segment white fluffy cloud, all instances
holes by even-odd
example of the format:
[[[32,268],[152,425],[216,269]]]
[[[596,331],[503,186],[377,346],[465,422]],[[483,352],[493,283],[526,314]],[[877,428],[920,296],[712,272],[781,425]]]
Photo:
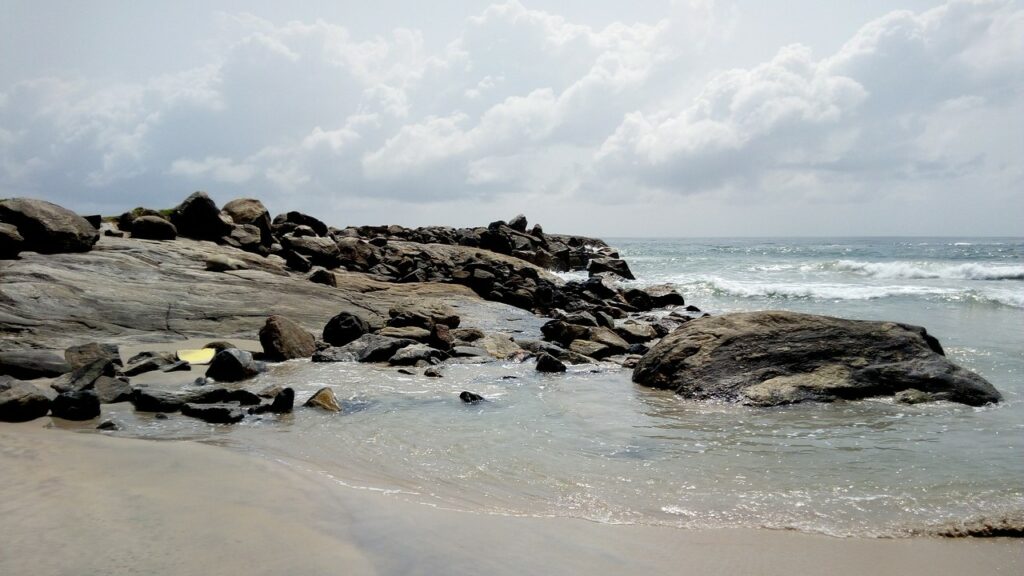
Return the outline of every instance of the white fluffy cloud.
[[[699,195],[704,206],[716,195],[724,202],[872,202],[895,194],[908,198],[926,189],[949,195],[964,187],[988,189],[993,203],[1020,190],[1024,96],[1024,10],[1012,1],[953,1],[923,12],[894,11],[867,22],[833,53],[819,53],[804,44],[774,46],[762,62],[713,64],[742,30],[745,6],[722,2],[676,2],[640,20],[587,21],[512,0],[469,13],[455,35],[439,36],[429,27],[404,26],[373,33],[326,19],[275,21],[248,14],[218,13],[215,39],[194,39],[208,48],[206,62],[139,78],[61,70],[34,77],[0,78],[0,193],[43,196],[108,212],[140,203],[168,206],[194,188],[207,188],[222,200],[242,194],[260,196],[273,206],[321,211],[324,206],[387,206],[388,199],[461,206],[470,214],[481,202],[504,207],[512,197],[633,206]]]

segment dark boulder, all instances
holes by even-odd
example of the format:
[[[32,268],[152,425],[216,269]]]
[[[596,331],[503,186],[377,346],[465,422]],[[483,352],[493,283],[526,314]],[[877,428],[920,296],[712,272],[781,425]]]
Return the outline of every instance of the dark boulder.
[[[132,220],[131,237],[133,238],[155,240],[174,240],[177,236],[177,229],[172,223],[159,216],[143,216]]]
[[[49,412],[51,401],[40,389],[30,383],[6,376],[0,376],[0,422],[26,422],[44,416]]]
[[[177,230],[178,235],[188,238],[216,241],[230,233],[230,223],[225,221],[215,203],[205,192],[197,191],[189,196],[170,213],[170,220]],[[133,233],[135,225],[133,221]]]
[[[430,363],[442,361],[448,358],[448,354],[442,351],[424,344],[413,344],[400,349],[389,359],[389,364],[397,366],[409,366],[416,365],[421,362]]]
[[[485,401],[484,397],[478,394],[472,392],[466,391],[462,391],[459,397],[461,401],[467,404],[474,404],[479,403]]]
[[[330,269],[338,267],[340,260],[340,252],[336,243],[329,238],[314,236],[299,237],[288,235],[281,238],[283,247],[288,251],[294,252],[306,257],[312,265],[321,266]]]
[[[67,348],[64,353],[65,359],[72,369],[76,369],[99,359],[109,359],[117,365],[121,365],[119,350],[117,344],[86,343],[82,345],[74,346]]]
[[[122,214],[117,219],[117,226],[120,231],[125,232],[131,232],[134,220],[143,216],[153,216],[163,218],[165,217],[158,211],[146,208],[140,206]]]
[[[24,239],[20,234],[16,226],[0,222],[0,259],[13,259],[17,257],[24,245]]]
[[[404,347],[416,344],[414,340],[394,338],[373,334],[366,334],[343,346],[329,348],[315,353],[312,357],[313,362],[328,362],[347,361],[370,362],[387,362],[397,352]]]
[[[536,369],[538,372],[551,373],[565,372],[567,368],[566,368],[565,364],[546,352],[542,352],[537,357]]]
[[[100,415],[100,402],[96,394],[88,389],[81,391],[70,391],[59,394],[52,402],[50,406],[52,416],[67,420],[80,421],[95,418]]]
[[[334,272],[329,271],[322,267],[317,267],[312,270],[310,274],[309,279],[311,282],[321,284],[332,287],[337,287],[337,278]]]
[[[51,387],[58,392],[79,391],[91,389],[98,378],[102,376],[114,377],[116,370],[116,364],[112,358],[99,358],[69,373],[60,376],[51,383]]]
[[[322,337],[324,341],[333,346],[343,346],[357,339],[370,331],[370,326],[364,319],[354,314],[347,312],[342,312],[330,319],[323,330]]]
[[[592,258],[587,264],[587,271],[589,276],[594,276],[601,273],[611,273],[628,280],[634,280],[635,278],[626,262],[620,259],[606,258]]]
[[[508,222],[508,227],[516,231],[525,233],[528,225],[527,219],[524,215],[520,214]]]
[[[240,198],[229,201],[222,207],[222,211],[231,218],[236,225],[253,225],[259,232],[260,244],[268,247],[273,243],[272,224],[269,213],[260,200],[248,198]]]
[[[234,382],[244,380],[255,376],[266,369],[261,363],[254,360],[251,353],[237,349],[226,349],[216,354],[206,372],[206,376],[220,382]]]
[[[70,372],[73,368],[62,358],[53,352],[41,350],[14,350],[0,352],[0,375],[7,375],[19,379],[29,379],[55,377]]]
[[[681,306],[685,305],[684,297],[675,290],[671,285],[665,284],[648,287],[644,290],[650,298],[654,308],[661,308],[671,306]]]
[[[1001,400],[999,392],[983,378],[950,362],[940,353],[941,348],[924,328],[890,322],[858,321],[790,312],[768,311],[729,314],[688,321],[652,348],[639,362],[633,374],[633,381],[646,386],[669,389],[687,397],[700,399],[713,398],[764,406],[811,401],[852,400],[876,396],[891,396],[911,388],[947,400],[976,406]]]
[[[197,404],[193,403],[184,403],[180,409],[182,414],[194,418],[210,423],[221,424],[227,424],[236,423],[244,419],[246,412],[238,404],[228,403]]]
[[[100,376],[93,384],[93,389],[102,404],[116,403],[131,400],[132,388],[130,384],[124,380],[107,376]]]
[[[58,205],[41,200],[25,198],[15,198],[0,201],[0,221],[16,227],[18,234],[24,239],[20,251],[31,251],[46,254],[89,251],[99,238],[99,231],[82,217]]]
[[[275,232],[282,235],[301,225],[309,226],[318,236],[326,236],[328,233],[328,227],[321,221],[311,216],[296,211],[292,211],[275,217],[272,223]]]
[[[260,231],[256,226],[247,224],[234,224],[231,228],[230,233],[221,239],[221,243],[246,251],[256,253],[264,254],[268,253],[268,249],[262,242],[262,236]]]
[[[316,350],[314,336],[294,322],[282,316],[274,315],[268,318],[265,324],[259,331],[259,340],[268,359],[275,360],[285,360],[310,357]]]

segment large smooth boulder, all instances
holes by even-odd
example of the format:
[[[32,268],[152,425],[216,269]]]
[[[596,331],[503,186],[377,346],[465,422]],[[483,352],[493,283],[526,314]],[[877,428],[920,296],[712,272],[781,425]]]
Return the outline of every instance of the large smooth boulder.
[[[322,337],[324,341],[333,346],[343,346],[359,338],[370,331],[370,325],[362,318],[354,314],[346,312],[342,312],[331,318],[325,326],[322,333]]]
[[[30,383],[5,376],[0,376],[0,422],[23,422],[32,420],[46,415],[50,408],[51,400],[38,388]]]
[[[162,217],[147,215],[133,219],[131,226],[131,237],[139,239],[160,240],[174,240],[177,236],[178,232],[176,226]]]
[[[697,319],[686,323],[658,343],[639,362],[633,373],[633,381],[649,387],[671,389],[688,398],[728,400],[762,407],[808,401],[830,401],[892,395],[911,388],[931,394],[933,398],[976,406],[1001,400],[999,392],[983,378],[950,362],[943,354],[941,346],[924,328],[891,322],[860,321],[782,311],[765,311],[729,314]]]
[[[178,235],[188,238],[217,241],[225,235],[230,233],[230,224],[225,221],[215,203],[205,192],[197,191],[189,196],[170,213],[170,221],[176,228]],[[133,224],[133,233],[135,225],[136,220]]]
[[[260,200],[249,198],[238,198],[230,201],[222,207],[222,211],[230,217],[235,224],[242,225],[254,225],[260,232],[261,243],[265,246],[270,246],[273,242],[271,219],[268,211]]]
[[[265,369],[261,362],[255,361],[251,353],[237,349],[226,349],[216,354],[206,372],[206,376],[220,382],[235,382],[254,377]]]
[[[73,369],[65,360],[55,353],[43,350],[13,350],[0,352],[0,375],[7,375],[19,379],[28,379],[56,377],[69,372]]]
[[[315,340],[314,336],[290,319],[277,315],[273,315],[268,318],[265,324],[259,331],[259,338],[266,356],[273,360],[286,360],[300,358],[309,358],[316,350]]]
[[[55,204],[41,200],[25,198],[14,198],[0,201],[0,221],[15,226],[18,234],[24,239],[20,250],[46,254],[89,251],[99,238],[99,231],[82,217],[73,212]]]
[[[17,257],[19,253],[23,248],[24,243],[24,239],[20,234],[16,226],[0,222],[0,259],[13,259]]]

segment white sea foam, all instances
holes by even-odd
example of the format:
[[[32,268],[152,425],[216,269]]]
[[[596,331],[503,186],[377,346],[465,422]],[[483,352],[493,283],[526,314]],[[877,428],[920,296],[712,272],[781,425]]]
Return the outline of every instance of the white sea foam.
[[[973,263],[953,264],[925,262],[896,261],[888,262],[868,262],[849,260],[842,260],[823,264],[823,268],[845,272],[849,272],[877,278],[922,279],[1000,280],[1024,280],[1024,266]]]

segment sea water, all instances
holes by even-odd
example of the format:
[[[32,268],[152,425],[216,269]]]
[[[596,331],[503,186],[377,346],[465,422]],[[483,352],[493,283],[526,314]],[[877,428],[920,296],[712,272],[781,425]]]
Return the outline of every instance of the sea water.
[[[446,366],[443,379],[403,374],[392,368],[346,363],[320,365],[298,360],[276,365],[249,387],[282,384],[295,387],[300,401],[322,386],[332,386],[345,405],[341,415],[305,410],[289,416],[247,420],[235,426],[213,426],[182,417],[160,420],[133,413],[127,405],[112,405],[110,414],[126,423],[123,434],[159,438],[188,438],[218,443],[332,478],[341,490],[358,489],[469,513],[577,517],[606,523],[639,523],[687,528],[770,527],[847,536],[896,536],[979,518],[998,518],[1024,512],[1024,239],[838,238],[834,239],[612,239],[638,278],[626,285],[673,284],[693,304],[714,315],[738,310],[783,309],[862,319],[882,319],[923,325],[941,341],[949,358],[989,379],[1005,395],[1002,404],[977,408],[947,403],[904,406],[887,399],[761,408],[689,400],[631,383],[631,371],[608,364],[571,366],[567,374],[538,374],[530,363],[500,362]],[[501,311],[485,328],[536,338],[543,320],[515,311]],[[484,395],[489,401],[466,406],[457,399],[463,389]]]

